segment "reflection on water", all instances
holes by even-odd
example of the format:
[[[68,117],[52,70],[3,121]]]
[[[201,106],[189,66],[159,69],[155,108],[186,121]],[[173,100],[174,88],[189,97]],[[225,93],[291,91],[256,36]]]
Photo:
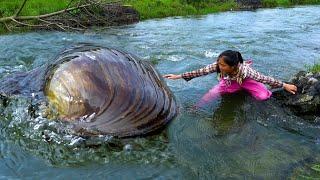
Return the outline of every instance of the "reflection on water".
[[[187,121],[188,124],[175,121],[170,128],[176,130],[172,133],[171,138],[179,154],[180,160],[192,168],[194,172],[200,176],[209,178],[213,176],[226,178],[230,177],[237,178],[247,177],[251,178],[286,177],[296,168],[319,161],[319,157],[313,153],[319,152],[319,147],[315,146],[316,137],[320,137],[320,132],[318,127],[308,126],[307,124],[301,125],[304,121],[287,113],[283,110],[277,110],[281,106],[276,106],[275,102],[266,103],[257,101],[247,95],[233,94],[235,96],[222,97],[221,102],[218,107],[214,110],[213,114],[201,115],[186,112],[177,121]],[[300,133],[293,133],[287,129],[295,130]]]
[[[243,126],[245,124],[244,113],[242,108],[245,100],[245,93],[238,93],[229,95],[223,97],[219,106],[217,109],[213,111],[213,115],[212,120],[213,127],[212,129],[216,130],[217,135],[223,136],[224,135],[230,134],[230,133],[239,131]]]
[[[30,114],[30,100],[15,97],[9,102],[0,100],[0,175],[4,178],[21,178],[28,177],[36,179],[52,177],[64,179],[68,177],[81,178],[122,178],[133,177],[139,179],[177,179],[250,178],[255,179],[291,177],[295,178],[320,176],[319,172],[309,168],[320,162],[319,149],[320,130],[318,126],[308,123],[293,115],[274,100],[258,102],[245,93],[240,93],[224,96],[213,102],[206,108],[195,111],[189,109],[208,90],[217,83],[215,75],[195,79],[188,82],[181,80],[176,81],[166,80],[167,84],[174,93],[180,105],[180,112],[177,118],[159,135],[121,140],[106,136],[102,136],[94,138],[74,136],[63,122],[50,120]],[[303,64],[311,64],[320,57],[319,50],[320,41],[319,24],[320,10],[319,5],[286,9],[263,9],[253,12],[228,12],[194,18],[170,18],[158,20],[149,20],[133,25],[109,28],[99,32],[87,32],[83,34],[72,33],[46,32],[0,36],[0,77],[20,71],[26,71],[45,64],[64,48],[75,43],[84,42],[116,47],[130,51],[148,61],[157,62],[156,67],[162,74],[173,73],[180,73],[201,67],[213,61],[220,52],[230,48],[241,51],[245,58],[252,58],[256,69],[267,75],[273,76],[282,80],[288,80],[291,75],[304,68]]]

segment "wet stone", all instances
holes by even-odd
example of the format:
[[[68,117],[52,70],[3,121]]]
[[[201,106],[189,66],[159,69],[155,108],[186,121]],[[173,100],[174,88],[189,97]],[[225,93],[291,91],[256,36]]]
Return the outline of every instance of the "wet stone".
[[[297,94],[293,95],[289,93],[284,90],[278,90],[273,92],[273,97],[279,100],[283,107],[289,108],[294,114],[307,120],[310,122],[317,123],[320,115],[320,73],[315,73],[300,71],[292,78],[290,83],[297,85],[298,90]]]

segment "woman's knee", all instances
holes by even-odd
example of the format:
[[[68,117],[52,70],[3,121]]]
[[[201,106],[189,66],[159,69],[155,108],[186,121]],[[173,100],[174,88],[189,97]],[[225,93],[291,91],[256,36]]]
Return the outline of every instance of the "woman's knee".
[[[255,99],[262,101],[266,100],[270,98],[272,94],[269,90],[265,90],[267,91],[261,91],[254,94],[252,94]]]

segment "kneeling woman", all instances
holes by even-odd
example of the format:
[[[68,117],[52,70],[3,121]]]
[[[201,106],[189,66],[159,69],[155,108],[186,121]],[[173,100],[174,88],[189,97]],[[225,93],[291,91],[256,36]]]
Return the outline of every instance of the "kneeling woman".
[[[196,105],[197,107],[201,107],[207,103],[211,101],[217,97],[224,94],[236,92],[240,90],[244,90],[250,93],[255,99],[260,100],[264,100],[268,99],[273,94],[268,90],[264,84],[267,84],[274,88],[278,88],[283,87],[287,91],[293,94],[297,93],[297,89],[296,85],[284,83],[271,77],[263,75],[250,67],[252,61],[244,61],[241,54],[237,51],[228,50],[223,52],[218,56],[217,61],[212,64],[210,64],[203,68],[189,72],[184,73],[179,75],[172,74],[168,74],[163,76],[164,78],[173,79],[178,79],[182,78],[188,81],[196,77],[206,75],[215,72],[219,73],[219,84],[215,86],[206,93]]]

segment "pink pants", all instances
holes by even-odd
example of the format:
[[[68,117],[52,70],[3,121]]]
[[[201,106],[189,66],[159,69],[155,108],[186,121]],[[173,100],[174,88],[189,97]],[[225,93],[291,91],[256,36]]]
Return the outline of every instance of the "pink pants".
[[[268,99],[272,95],[271,91],[268,90],[265,85],[250,78],[247,78],[243,80],[242,84],[239,84],[237,81],[233,80],[231,81],[231,85],[228,86],[225,79],[220,79],[219,84],[215,86],[206,93],[196,105],[196,107],[201,107],[218,97],[224,94],[233,93],[243,89],[244,90],[251,94],[255,99],[260,100],[264,100]]]

